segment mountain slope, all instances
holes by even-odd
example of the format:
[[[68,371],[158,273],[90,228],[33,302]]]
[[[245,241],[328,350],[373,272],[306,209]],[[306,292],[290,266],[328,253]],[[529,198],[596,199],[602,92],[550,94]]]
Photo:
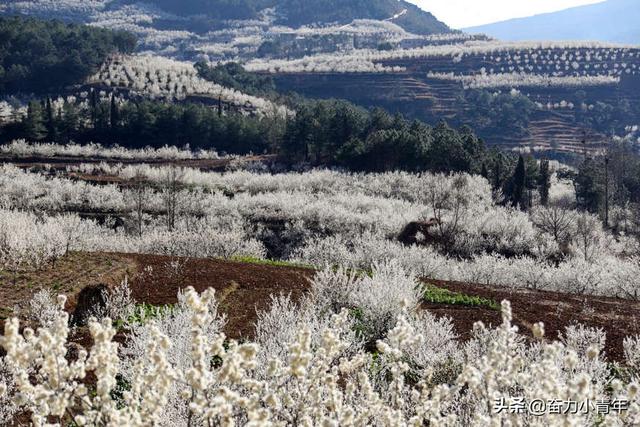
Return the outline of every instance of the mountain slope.
[[[244,0],[151,0],[152,3],[169,12],[181,15],[205,15],[211,18],[222,19],[248,19],[255,18],[260,10],[267,8],[275,8],[279,17],[278,22],[286,25],[297,26],[320,23],[348,23],[356,19],[390,20],[399,25],[408,31],[420,34],[442,33],[451,31],[446,25],[438,20],[430,13],[425,11],[414,5],[403,0]]]
[[[431,13],[424,11],[418,7],[403,0],[317,0],[313,1],[305,0],[277,0],[277,10],[285,14],[284,22],[289,25],[297,26],[319,22],[333,22],[348,23],[355,19],[366,19],[389,20],[402,27],[407,31],[419,34],[428,34],[450,32],[449,28],[443,23],[437,20]]]
[[[601,3],[573,8],[558,12],[538,15],[532,17],[515,19],[482,26],[468,28],[463,31],[475,33],[482,33],[504,40],[593,40],[631,44],[640,44],[640,26],[637,21],[640,14],[640,0],[609,0]]]

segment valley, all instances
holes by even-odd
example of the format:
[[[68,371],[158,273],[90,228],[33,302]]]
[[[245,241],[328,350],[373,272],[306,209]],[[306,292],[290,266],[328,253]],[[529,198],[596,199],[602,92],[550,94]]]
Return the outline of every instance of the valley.
[[[537,35],[499,39],[452,29],[425,8],[404,0],[11,0],[0,2],[0,426],[176,427],[443,426],[640,426],[640,46],[626,38],[637,7],[631,0],[615,0],[509,23],[526,33],[528,23],[581,15],[591,27],[575,40],[567,40],[560,25],[541,26]],[[485,2],[516,17],[524,3]],[[472,8],[458,7],[454,12],[469,20]]]

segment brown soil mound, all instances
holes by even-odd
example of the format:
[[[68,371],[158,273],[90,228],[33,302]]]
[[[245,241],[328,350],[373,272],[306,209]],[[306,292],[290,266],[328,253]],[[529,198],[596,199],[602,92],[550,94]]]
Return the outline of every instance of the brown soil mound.
[[[137,301],[157,305],[177,303],[177,292],[190,286],[201,292],[211,287],[215,289],[222,310],[227,316],[226,334],[233,338],[247,338],[252,336],[257,312],[269,308],[272,295],[290,295],[294,298],[299,298],[308,286],[308,281],[314,270],[299,268],[283,267],[208,259],[184,259],[146,255],[132,255],[139,266],[139,274],[131,279],[132,293]]]

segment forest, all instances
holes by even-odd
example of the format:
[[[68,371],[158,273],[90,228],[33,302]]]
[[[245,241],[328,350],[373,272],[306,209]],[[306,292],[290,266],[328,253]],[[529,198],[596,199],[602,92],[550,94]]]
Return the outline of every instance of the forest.
[[[131,53],[136,46],[136,38],[130,33],[62,23],[58,21],[47,21],[16,17],[6,18],[0,16],[0,93],[50,93],[59,91],[70,85],[81,83],[101,66],[109,55],[116,53]]]

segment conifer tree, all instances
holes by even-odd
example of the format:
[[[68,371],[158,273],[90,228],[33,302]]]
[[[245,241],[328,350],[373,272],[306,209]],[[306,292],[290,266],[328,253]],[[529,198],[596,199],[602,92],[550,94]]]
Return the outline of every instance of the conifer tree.
[[[46,136],[47,131],[44,122],[43,112],[40,103],[33,101],[28,104],[26,116],[23,123],[24,127],[25,135],[29,140],[40,140]]]
[[[499,190],[502,186],[502,159],[501,155],[496,156],[496,158],[494,168],[494,175],[493,190],[495,191]]]
[[[549,199],[549,192],[551,184],[551,177],[549,164],[549,160],[542,160],[540,164],[540,170],[538,178],[538,189],[540,197],[540,202],[542,206],[547,206]]]
[[[46,101],[45,112],[46,116],[46,120],[47,138],[51,141],[55,141],[57,137],[55,118],[52,105],[51,99],[47,97]]]
[[[524,159],[520,154],[518,161],[513,177],[512,204],[515,207],[519,206],[524,209],[524,195],[526,180],[526,171]]]
[[[118,125],[120,119],[119,116],[119,111],[117,103],[116,104],[115,94],[113,94],[111,98],[110,115],[110,124],[112,129],[116,128]]]

